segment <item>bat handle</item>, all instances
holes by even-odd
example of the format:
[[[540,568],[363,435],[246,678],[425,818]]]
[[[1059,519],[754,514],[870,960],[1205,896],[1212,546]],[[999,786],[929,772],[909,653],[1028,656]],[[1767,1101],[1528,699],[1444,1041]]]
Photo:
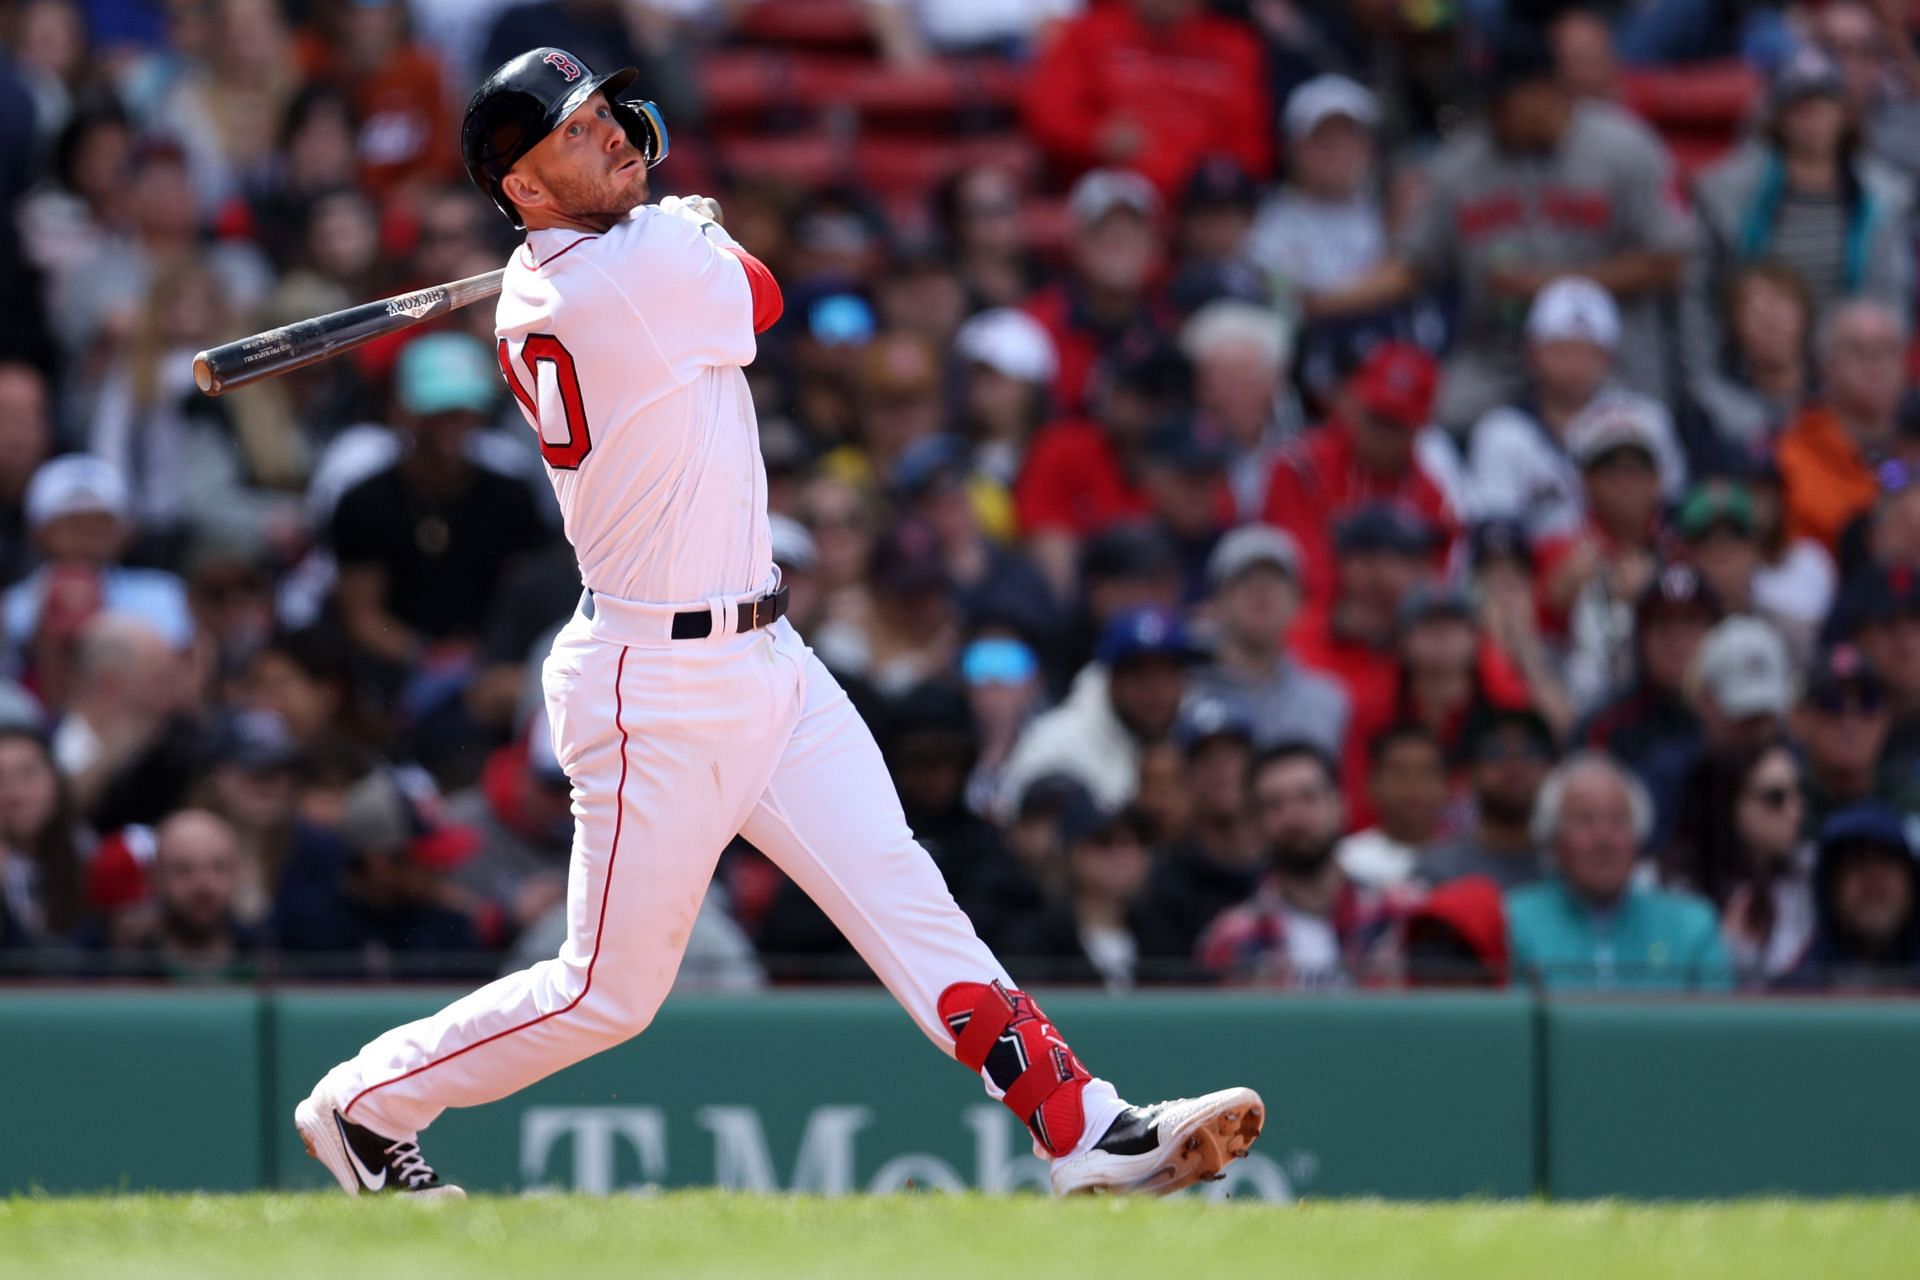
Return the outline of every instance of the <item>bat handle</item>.
[[[217,394],[219,381],[212,367],[208,352],[203,350],[195,355],[193,362],[193,369],[195,381],[201,392],[210,395]]]

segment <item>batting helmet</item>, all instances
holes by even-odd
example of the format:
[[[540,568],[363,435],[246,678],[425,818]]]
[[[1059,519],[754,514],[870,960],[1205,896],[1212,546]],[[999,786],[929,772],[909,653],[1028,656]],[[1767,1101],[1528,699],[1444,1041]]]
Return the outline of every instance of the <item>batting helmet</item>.
[[[503,193],[500,183],[511,167],[597,91],[604,91],[615,116],[650,168],[665,158],[669,149],[668,132],[657,106],[649,101],[623,101],[617,96],[639,76],[633,67],[597,76],[581,60],[558,48],[540,47],[517,56],[494,70],[479,86],[466,107],[462,128],[462,156],[472,180],[497,204],[516,229],[525,229],[520,214]]]

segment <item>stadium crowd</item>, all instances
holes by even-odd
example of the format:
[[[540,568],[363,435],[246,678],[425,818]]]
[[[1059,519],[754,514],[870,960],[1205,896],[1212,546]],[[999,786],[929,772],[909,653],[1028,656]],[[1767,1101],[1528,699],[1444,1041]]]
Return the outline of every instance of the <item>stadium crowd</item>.
[[[541,658],[581,591],[536,446],[496,367],[489,305],[215,401],[193,388],[191,354],[253,330],[500,266],[512,233],[459,169],[458,113],[479,74],[527,46],[560,45],[600,69],[635,64],[675,131],[655,192],[706,190],[783,286],[786,312],[749,369],[791,617],[874,726],[910,822],[981,932],[1028,981],[1341,985],[1541,983],[1566,990],[1920,988],[1920,348],[1912,339],[1920,67],[1906,1],[1349,0],[13,0],[0,6],[0,658],[0,973],[188,978],[482,976],[554,952],[563,936],[571,803],[538,696]],[[861,128],[853,86],[1001,73],[1009,84],[905,140],[956,162],[903,183],[773,161],[802,151],[776,102],[772,148],[730,145],[717,70],[741,50],[831,72],[815,92],[829,139]],[[733,843],[692,935],[684,982],[728,990],[865,973],[821,913],[748,844]],[[1748,86],[1737,138],[1681,151],[1626,104],[1625,84],[1665,67]],[[792,51],[801,14],[855,24],[831,52]]]

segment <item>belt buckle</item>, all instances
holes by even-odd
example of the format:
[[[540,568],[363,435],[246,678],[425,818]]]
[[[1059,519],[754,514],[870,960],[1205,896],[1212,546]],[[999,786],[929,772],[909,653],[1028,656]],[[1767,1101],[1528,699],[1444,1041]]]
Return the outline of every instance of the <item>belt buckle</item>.
[[[749,630],[757,630],[761,626],[758,619],[762,598],[755,598],[751,603]]]

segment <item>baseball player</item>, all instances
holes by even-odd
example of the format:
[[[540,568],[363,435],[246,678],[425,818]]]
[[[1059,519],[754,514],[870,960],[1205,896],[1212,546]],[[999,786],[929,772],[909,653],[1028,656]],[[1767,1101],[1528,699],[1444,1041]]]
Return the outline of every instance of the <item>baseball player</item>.
[[[466,109],[461,140],[470,175],[526,237],[509,261],[495,319],[502,375],[535,432],[588,590],[543,666],[555,750],[571,781],[576,829],[568,884],[568,938],[557,957],[487,985],[431,1016],[385,1033],[325,1075],[294,1114],[303,1142],[347,1190],[458,1197],[422,1157],[416,1138],[447,1107],[489,1103],[644,1030],[667,993],[721,849],[742,833],[822,906],[930,1039],[974,1072],[1028,1127],[1057,1193],[1104,1189],[1168,1192],[1219,1173],[1258,1137],[1265,1107],[1246,1087],[1137,1108],[1084,1068],[1059,1033],[978,938],[909,829],[873,738],[833,678],[783,617],[788,602],[771,559],[764,470],[744,367],[783,306],[774,276],[720,226],[713,203],[696,196],[648,203],[648,169],[668,155],[668,133],[654,104],[625,99],[636,70],[597,75],[567,51],[540,47],[503,64],[480,86]]]

